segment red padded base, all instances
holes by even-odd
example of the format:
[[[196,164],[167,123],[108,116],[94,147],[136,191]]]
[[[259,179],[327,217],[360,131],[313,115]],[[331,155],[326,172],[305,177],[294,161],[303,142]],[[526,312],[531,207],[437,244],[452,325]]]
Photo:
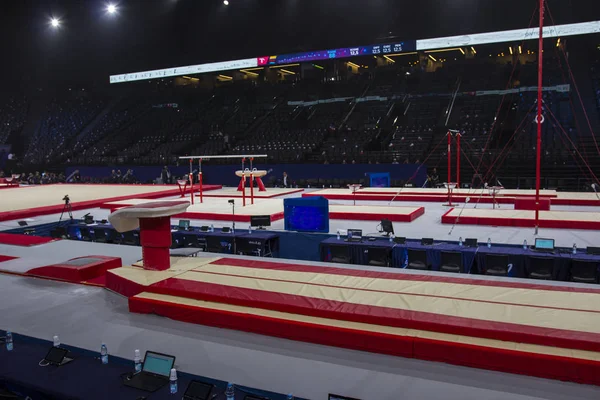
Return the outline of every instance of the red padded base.
[[[69,260],[64,263],[45,266],[32,269],[28,271],[25,275],[39,277],[54,280],[66,281],[76,283],[90,282],[96,284],[100,284],[104,282],[104,276],[108,270],[122,267],[122,263],[121,258],[117,257],[99,256],[94,255],[92,256],[80,257]],[[86,263],[85,260],[87,258],[93,259]]]
[[[251,314],[244,314],[142,298],[132,297],[129,301],[129,307],[132,312],[162,315],[180,321],[256,333],[293,340],[351,349],[440,362],[559,380],[565,380],[587,384],[600,385],[600,363],[572,358],[529,353],[458,343],[404,336],[391,335],[375,332],[341,328],[334,326],[278,319]]]
[[[48,237],[44,237],[32,235],[17,234],[7,233],[0,233],[0,244],[3,244],[19,246],[33,246],[47,243],[52,242],[58,240],[53,238]]]

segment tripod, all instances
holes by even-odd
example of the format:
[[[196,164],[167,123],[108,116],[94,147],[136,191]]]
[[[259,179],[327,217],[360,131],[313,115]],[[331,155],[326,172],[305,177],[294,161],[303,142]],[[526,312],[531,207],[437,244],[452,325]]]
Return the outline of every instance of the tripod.
[[[227,201],[229,202],[227,203],[231,204],[232,208],[232,224],[233,242],[233,254],[237,254],[236,243],[235,223],[235,203],[234,199],[232,199]]]
[[[70,220],[73,220],[72,207],[70,201],[70,199],[66,196],[64,197],[65,204],[61,213],[58,223],[59,225],[62,220],[65,212],[67,212],[68,216],[69,216]]]

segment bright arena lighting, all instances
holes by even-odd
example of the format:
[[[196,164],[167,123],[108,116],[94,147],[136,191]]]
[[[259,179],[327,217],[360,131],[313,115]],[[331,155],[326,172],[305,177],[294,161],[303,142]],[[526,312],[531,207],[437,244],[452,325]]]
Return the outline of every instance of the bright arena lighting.
[[[229,1],[228,0],[224,0],[223,3],[223,4],[227,6],[228,4],[229,6]]]
[[[112,4],[108,4],[106,9],[109,14],[115,14],[117,10],[117,9],[116,5]]]
[[[54,28],[58,28],[60,25],[60,20],[59,20],[56,18],[52,18],[50,21],[51,26]]]

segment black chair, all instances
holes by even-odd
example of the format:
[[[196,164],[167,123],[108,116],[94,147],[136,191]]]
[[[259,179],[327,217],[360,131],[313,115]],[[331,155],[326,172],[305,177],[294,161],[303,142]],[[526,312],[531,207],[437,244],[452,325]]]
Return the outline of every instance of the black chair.
[[[96,242],[103,243],[110,243],[112,240],[112,235],[113,231],[108,229],[93,229],[94,235],[94,239]]]
[[[122,239],[121,243],[125,245],[139,246],[140,244],[140,232],[138,231],[127,231],[129,232],[124,232],[122,235]]]
[[[219,253],[223,253],[224,251],[223,245],[221,243],[221,238],[220,238],[216,236],[207,236],[206,239],[206,251],[208,252]]]
[[[407,249],[407,254],[408,262],[407,269],[424,270],[430,270],[432,266],[428,264],[427,258],[427,254],[425,250]]]
[[[367,249],[368,255],[368,265],[384,267],[390,267],[391,252],[391,248],[383,247],[370,247]]]
[[[549,280],[553,280],[554,258],[542,257],[529,257],[529,266],[527,269],[527,277],[531,279]]]
[[[256,244],[252,244],[249,239],[238,239],[236,242],[236,248],[237,254],[253,256],[260,256],[261,250],[260,252],[261,246]]]
[[[459,252],[446,252],[442,251],[441,254],[441,260],[440,271],[443,272],[456,273],[460,273],[463,267],[462,258],[462,254]]]
[[[80,228],[81,240],[86,241],[92,241],[91,232],[90,234],[90,229],[86,227],[82,227]]]
[[[330,245],[329,247],[331,255],[330,261],[334,263],[343,263],[347,264],[351,263],[351,259],[352,259],[350,251],[350,247],[345,245]]]
[[[496,276],[508,276],[509,268],[508,266],[509,262],[509,256],[507,255],[486,254],[485,259],[486,267],[485,271],[485,275]]]
[[[583,283],[598,283],[598,263],[595,261],[572,260],[569,272],[570,281],[574,282]]]

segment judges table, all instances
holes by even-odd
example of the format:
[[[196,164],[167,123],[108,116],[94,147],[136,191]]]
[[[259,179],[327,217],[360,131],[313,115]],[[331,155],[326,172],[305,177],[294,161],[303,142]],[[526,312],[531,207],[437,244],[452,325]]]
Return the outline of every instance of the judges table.
[[[327,262],[331,261],[331,246],[348,246],[351,264],[368,265],[369,259],[369,248],[388,248],[391,252],[391,267],[398,268],[405,268],[407,264],[407,249],[422,250],[426,251],[428,263],[434,271],[440,269],[442,252],[461,252],[464,273],[484,273],[486,269],[486,255],[508,255],[509,265],[509,276],[519,277],[523,278],[527,276],[526,272],[530,262],[530,257],[537,257],[552,258],[554,262],[553,280],[569,280],[569,270],[572,260],[594,261],[600,266],[600,255],[587,254],[584,249],[579,249],[575,255],[569,248],[562,251],[557,249],[553,252],[542,252],[529,249],[525,249],[521,246],[496,245],[489,248],[484,244],[477,247],[470,247],[460,246],[456,243],[436,242],[432,245],[421,245],[420,241],[407,240],[405,244],[398,244],[391,242],[387,239],[379,238],[373,242],[365,239],[360,242],[350,242],[332,237],[321,242],[320,246],[321,260]]]
[[[238,253],[262,256],[277,256],[279,249],[279,236],[275,233],[255,230],[250,233],[246,230],[237,231],[233,233],[202,231],[198,228],[192,227],[188,230],[179,230],[176,226],[172,230],[173,248],[190,247],[197,247],[209,251],[224,253],[233,253],[234,238]],[[110,224],[72,224],[67,227],[68,237],[74,239],[96,241],[100,238],[114,242],[117,235],[122,242],[121,234],[117,233]],[[139,243],[139,231],[134,231],[134,237],[137,233],[137,240]],[[215,244],[207,249],[211,243]]]
[[[133,400],[143,397],[149,400],[160,399],[181,399],[190,381],[197,380],[216,385],[212,392],[215,400],[225,400],[224,389],[225,383],[178,372],[178,394],[170,395],[168,384],[154,393],[145,392],[141,390],[123,386],[121,375],[133,372],[133,361],[109,356],[109,364],[103,365],[94,353],[84,350],[66,347],[70,350],[70,355],[75,361],[59,367],[52,366],[40,367],[39,363],[46,355],[50,347],[51,343],[15,334],[14,351],[8,352],[4,344],[0,348],[0,387],[4,386],[11,390],[36,399],[40,399]],[[242,400],[249,392],[271,400],[283,400],[286,396],[259,390],[243,388],[236,390],[235,400]],[[4,336],[4,332],[0,332],[0,336]]]

